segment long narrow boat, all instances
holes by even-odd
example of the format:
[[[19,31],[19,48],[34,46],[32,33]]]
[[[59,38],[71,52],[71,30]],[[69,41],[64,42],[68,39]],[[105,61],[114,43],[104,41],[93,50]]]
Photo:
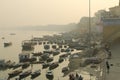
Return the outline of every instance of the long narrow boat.
[[[32,72],[32,70],[27,70],[29,71],[26,71],[20,74],[19,77],[21,79],[28,77]]]
[[[47,71],[46,76],[47,79],[52,80],[53,80],[54,76],[52,71]]]
[[[69,71],[69,67],[63,67],[62,69],[62,73],[66,73],[65,72]]]
[[[29,67],[30,65],[30,63],[28,62],[22,64],[22,69],[25,69]]]
[[[40,56],[44,53],[40,52],[35,52],[31,54],[33,54],[33,56]]]
[[[12,42],[4,42],[4,47],[6,47],[12,45]]]
[[[51,70],[57,68],[59,66],[58,62],[54,62],[49,66],[49,70]]]
[[[50,66],[50,63],[43,63],[42,65],[42,69],[46,68]]]
[[[13,65],[13,69],[15,69],[21,67],[23,65],[20,63],[15,64]]]
[[[40,69],[38,70],[34,71],[36,72],[31,73],[31,79],[33,79],[37,77],[41,74],[41,70]]]
[[[61,63],[64,61],[64,58],[59,58],[58,62]]]
[[[15,71],[8,73],[10,79],[11,78],[17,76],[21,73],[22,73],[22,69],[18,69],[20,70],[15,70]]]
[[[49,57],[47,60],[47,62],[51,62],[55,59],[53,57]]]

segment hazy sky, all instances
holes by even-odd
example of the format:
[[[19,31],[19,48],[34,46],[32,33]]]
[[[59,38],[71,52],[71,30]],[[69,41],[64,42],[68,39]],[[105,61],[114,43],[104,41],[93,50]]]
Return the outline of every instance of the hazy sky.
[[[0,27],[7,27],[30,26],[42,25],[53,24],[66,24],[75,22],[75,23],[79,22],[80,18],[83,16],[88,16],[88,1],[90,0],[0,0]],[[107,8],[112,7],[118,5],[119,0],[91,0],[91,4],[92,8],[91,7],[92,15],[98,10],[103,9],[109,9]]]

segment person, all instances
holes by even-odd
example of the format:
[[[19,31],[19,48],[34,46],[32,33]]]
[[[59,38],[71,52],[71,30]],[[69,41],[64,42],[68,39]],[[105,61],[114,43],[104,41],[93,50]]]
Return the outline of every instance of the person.
[[[75,80],[75,77],[73,73],[72,76],[72,80]]]
[[[83,78],[80,74],[79,80],[83,80]]]
[[[74,80],[74,75],[72,74],[69,75],[69,80]]]
[[[79,78],[79,76],[77,72],[76,74],[76,79],[78,80]]]
[[[108,61],[106,61],[107,73],[109,73],[110,66]]]

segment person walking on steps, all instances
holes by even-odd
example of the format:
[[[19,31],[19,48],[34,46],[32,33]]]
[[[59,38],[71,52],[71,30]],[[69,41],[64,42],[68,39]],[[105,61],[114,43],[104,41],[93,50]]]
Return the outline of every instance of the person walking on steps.
[[[106,61],[106,63],[107,73],[109,73],[110,66],[108,61]]]

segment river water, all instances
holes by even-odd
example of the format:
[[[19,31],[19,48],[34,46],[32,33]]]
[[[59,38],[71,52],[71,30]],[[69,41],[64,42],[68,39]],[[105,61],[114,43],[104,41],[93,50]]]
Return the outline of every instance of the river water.
[[[18,54],[22,52],[21,42],[24,40],[28,40],[32,38],[32,36],[35,37],[41,37],[45,35],[48,35],[59,34],[59,32],[49,31],[0,31],[0,59],[5,59],[6,61],[9,60],[17,62],[19,61],[18,56]],[[55,78],[54,76],[54,80],[68,80],[68,76],[66,77],[61,77],[64,75],[61,73],[61,69],[66,66],[68,65],[69,61],[68,60],[64,61],[65,62],[59,64],[59,65],[60,66],[53,70],[53,71]],[[41,75],[38,77],[33,80],[47,80],[45,75],[47,70],[49,69],[47,69],[42,70],[42,67],[41,64],[34,64],[33,67],[33,71],[39,69],[41,69],[42,71],[41,70]],[[9,69],[5,70],[0,70],[0,80],[7,80],[8,74],[8,73],[12,71],[12,69]],[[12,43],[12,45],[8,47],[4,48],[4,47],[3,43],[7,41],[11,41]],[[59,56],[60,55],[58,55],[54,57],[54,61],[57,61]],[[25,80],[31,80],[30,77],[29,75],[29,77],[25,78]],[[10,33],[15,33],[15,35],[10,35]],[[11,78],[13,79],[9,79],[11,80],[15,80],[15,78]],[[30,68],[30,67],[26,69],[27,70],[31,69]],[[6,39],[2,39],[3,36]],[[18,75],[17,77],[19,77]]]

